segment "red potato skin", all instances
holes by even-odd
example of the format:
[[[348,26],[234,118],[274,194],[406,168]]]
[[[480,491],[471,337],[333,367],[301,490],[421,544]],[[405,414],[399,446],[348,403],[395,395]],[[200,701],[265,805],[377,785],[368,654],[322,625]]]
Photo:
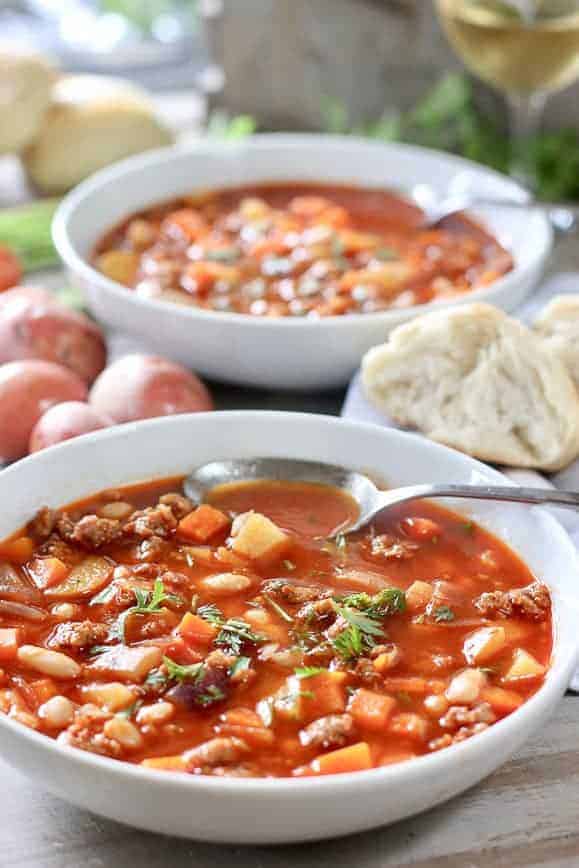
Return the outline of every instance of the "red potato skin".
[[[106,362],[106,348],[103,336],[96,324],[83,314],[73,311],[58,303],[50,293],[39,288],[17,288],[2,294],[0,302],[0,363],[29,359],[40,359],[57,363],[69,369],[90,385],[103,369]]]
[[[41,416],[32,431],[28,451],[32,453],[84,434],[111,426],[111,421],[99,415],[89,404],[78,401],[67,401],[51,407]]]
[[[8,363],[0,366],[0,462],[8,462],[23,457],[27,452],[31,433],[38,420],[52,405],[66,401],[84,401],[87,397],[87,388],[85,383],[68,369],[54,363],[38,360],[28,360]]]
[[[90,394],[90,403],[98,413],[119,423],[175,414],[213,410],[213,401],[204,384],[193,374],[183,367],[159,356],[134,354],[121,358],[106,369],[95,381]]]

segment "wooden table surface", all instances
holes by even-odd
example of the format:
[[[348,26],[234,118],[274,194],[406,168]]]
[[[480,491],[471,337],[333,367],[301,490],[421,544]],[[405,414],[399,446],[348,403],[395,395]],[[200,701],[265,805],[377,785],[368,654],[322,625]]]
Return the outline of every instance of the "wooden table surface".
[[[206,868],[366,868],[390,866],[426,868],[579,868],[579,696],[567,695],[556,710],[550,723],[517,756],[479,786],[428,813],[386,828],[325,843],[283,847],[243,848],[188,842],[136,831],[81,811],[42,791],[0,760],[0,868]],[[214,386],[217,405],[224,409],[279,409],[338,414],[344,392],[304,395],[267,393],[235,387]],[[16,165],[9,160],[0,161],[0,207],[26,197]],[[576,238],[568,238],[557,246],[548,273],[579,270],[579,245]],[[256,817],[256,823],[268,819]]]

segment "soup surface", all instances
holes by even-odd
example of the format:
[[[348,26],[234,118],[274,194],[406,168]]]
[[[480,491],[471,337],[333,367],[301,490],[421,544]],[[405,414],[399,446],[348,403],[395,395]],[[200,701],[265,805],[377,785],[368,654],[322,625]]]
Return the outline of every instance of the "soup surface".
[[[95,252],[94,263],[101,272],[145,297],[162,299],[212,310],[263,316],[316,317],[374,312],[420,304],[457,295],[488,285],[513,267],[512,256],[480,226],[465,216],[450,217],[441,229],[420,230],[421,211],[390,191],[296,183],[238,188],[183,197],[138,213],[107,234]]]
[[[182,493],[179,478],[103,493],[58,512],[43,509],[25,530],[0,545],[0,711],[66,745],[161,770],[227,776],[309,776],[374,768],[436,751],[476,735],[515,710],[541,686],[551,656],[552,632],[549,592],[505,545],[463,517],[423,502],[398,507],[371,528],[348,537],[327,538],[357,514],[357,505],[335,489],[294,483],[240,483],[213,491],[211,501],[196,508]]]

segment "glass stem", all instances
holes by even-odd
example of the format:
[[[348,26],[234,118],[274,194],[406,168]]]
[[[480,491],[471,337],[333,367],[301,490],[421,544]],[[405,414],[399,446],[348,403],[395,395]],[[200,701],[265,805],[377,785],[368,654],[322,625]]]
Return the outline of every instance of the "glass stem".
[[[529,95],[511,94],[507,95],[510,119],[511,160],[510,175],[530,190],[534,191],[536,184],[536,174],[532,150],[532,141],[539,131],[547,96],[542,92],[537,92]]]

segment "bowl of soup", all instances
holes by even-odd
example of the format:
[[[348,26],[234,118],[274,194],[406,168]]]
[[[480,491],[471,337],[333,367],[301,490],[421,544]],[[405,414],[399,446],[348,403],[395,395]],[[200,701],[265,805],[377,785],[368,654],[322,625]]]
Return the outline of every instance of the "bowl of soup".
[[[187,149],[167,149],[128,160],[94,176],[66,197],[54,220],[54,241],[74,281],[83,288],[88,307],[102,322],[142,339],[151,349],[167,353],[214,379],[268,388],[309,389],[344,385],[368,348],[382,341],[393,327],[429,309],[481,299],[510,310],[519,304],[535,283],[551,246],[551,228],[538,211],[488,205],[448,219],[435,228],[424,227],[422,211],[403,193],[424,184],[441,197],[462,185],[496,199],[525,200],[526,193],[511,180],[457,157],[404,145],[389,145],[344,137],[271,134],[235,143],[204,142]]]
[[[418,502],[395,508],[353,536],[342,532],[357,514],[357,504],[342,492],[308,482],[247,480],[212,491],[201,504],[188,499],[182,480],[192,468],[207,461],[266,456],[330,462],[366,472],[382,486],[428,482],[508,483],[501,475],[460,454],[405,433],[301,414],[245,412],[200,414],[137,423],[90,435],[19,462],[0,477],[12,508],[2,516],[0,551],[0,752],[10,762],[51,791],[96,813],[146,829],[204,840],[253,843],[311,840],[367,829],[411,815],[458,794],[493,771],[545,722],[567,685],[577,657],[577,570],[573,547],[562,528],[542,510],[510,504]],[[254,822],[267,810],[267,825]]]

